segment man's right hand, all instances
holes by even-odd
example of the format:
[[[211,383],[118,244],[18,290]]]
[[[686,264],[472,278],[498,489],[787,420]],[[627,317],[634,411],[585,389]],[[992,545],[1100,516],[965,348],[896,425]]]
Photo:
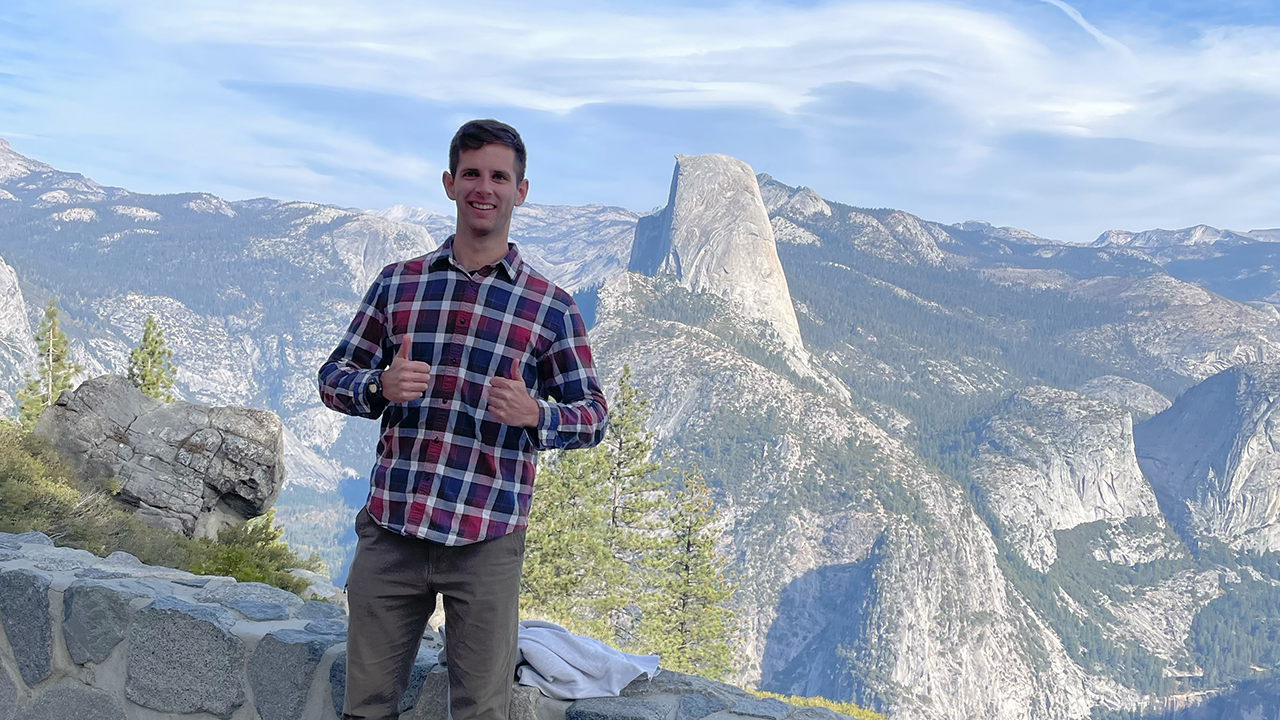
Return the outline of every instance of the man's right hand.
[[[406,339],[389,365],[381,374],[382,392],[384,398],[393,403],[404,403],[421,398],[429,386],[431,366],[424,362],[410,360],[409,354],[411,342]]]

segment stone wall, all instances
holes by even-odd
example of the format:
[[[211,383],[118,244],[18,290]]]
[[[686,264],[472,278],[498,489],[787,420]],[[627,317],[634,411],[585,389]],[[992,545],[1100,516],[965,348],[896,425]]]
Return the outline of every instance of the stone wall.
[[[303,598],[267,585],[146,565],[121,551],[102,559],[86,551],[56,546],[43,533],[0,534],[0,720],[334,720],[340,716],[344,692],[346,617],[340,606]],[[619,697],[566,702],[549,699],[533,688],[517,686],[511,720],[837,720],[840,716],[823,709],[793,707],[777,700],[761,700],[739,688],[665,670],[653,680],[637,680]],[[401,720],[446,720],[447,669],[436,662],[440,638],[428,629],[415,664],[409,691],[401,704]]]

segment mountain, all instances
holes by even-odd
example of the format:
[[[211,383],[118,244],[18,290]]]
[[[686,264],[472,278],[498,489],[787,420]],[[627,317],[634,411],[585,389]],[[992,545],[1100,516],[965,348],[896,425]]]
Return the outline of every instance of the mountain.
[[[1202,224],[1191,227],[1174,230],[1157,229],[1138,232],[1119,230],[1110,230],[1105,232],[1094,241],[1093,246],[1113,245],[1152,249],[1185,246],[1224,244],[1228,245],[1254,242],[1258,240],[1247,233],[1238,233],[1228,230],[1223,230]]]
[[[1231,299],[1242,302],[1264,302],[1276,307],[1280,302],[1280,229],[1254,230],[1244,233],[1217,229],[1206,224],[1177,230],[1160,229],[1136,232],[1113,230],[1105,232],[1092,245],[1096,247],[1121,247],[1141,250],[1162,266],[1169,275],[1200,286]]]
[[[1172,520],[1191,535],[1212,538],[1236,548],[1280,552],[1280,364],[1235,366],[1186,391],[1171,407],[1135,428],[1139,464],[1154,486]]]
[[[1058,558],[1055,533],[1102,519],[1116,525],[1130,518],[1152,518],[1156,529],[1163,526],[1155,495],[1139,468],[1133,449],[1132,417],[1120,407],[1067,391],[1038,386],[1018,391],[981,425],[978,455],[970,471],[1011,544],[1029,565],[1044,573]]]
[[[653,400],[654,428],[674,463],[696,464],[721,495],[732,556],[741,574],[740,606],[747,624],[742,646],[748,662],[738,679],[774,691],[852,700],[888,711],[897,718],[1012,717],[1047,695],[1053,709],[1042,717],[1081,717],[1099,694],[1133,700],[1108,679],[1090,679],[1073,667],[1061,646],[1007,589],[996,564],[996,548],[988,529],[967,504],[960,486],[927,467],[911,450],[837,396],[789,371],[785,350],[768,354],[743,340],[761,330],[720,297],[691,294],[667,274],[652,278],[628,273],[610,280],[600,292],[599,320],[591,335],[606,383],[614,383],[625,359],[639,390]]]
[[[696,464],[720,492],[744,586],[740,598],[748,623],[742,679],[773,690],[857,700],[901,717],[1081,717],[1092,707],[1162,708],[1160,696],[1217,670],[1239,648],[1226,625],[1201,618],[1231,615],[1214,598],[1236,597],[1237,559],[1198,557],[1170,529],[1135,457],[1131,417],[1124,406],[1067,390],[1075,387],[1124,399],[1151,413],[1221,368],[1259,355],[1274,363],[1279,336],[1275,313],[1242,305],[1171,277],[1141,251],[1061,245],[976,223],[939,225],[897,210],[850,207],[762,175],[757,177],[810,365],[821,384],[803,376],[763,325],[723,294],[691,291],[662,238],[677,214],[670,206],[640,220],[630,273],[610,280],[600,291],[599,322],[591,333],[607,378],[629,362],[635,382],[655,400],[653,426],[664,452],[681,464]],[[751,205],[753,193],[726,174],[709,185],[680,158],[670,199],[686,194],[702,199],[684,222],[705,227],[729,205]],[[738,252],[738,262],[766,263],[754,240],[734,245],[741,233],[701,233],[677,254],[705,257]],[[1248,665],[1220,673],[1215,680],[1251,677]],[[1192,650],[1192,638],[1216,650]]]
[[[856,207],[774,179],[725,156],[678,157],[667,207],[645,216],[613,207],[525,206],[513,218],[513,235],[527,255],[594,313],[591,344],[607,388],[627,364],[653,411],[650,427],[671,464],[698,467],[716,493],[726,553],[740,574],[743,664],[737,679],[775,690],[856,700],[902,718],[1103,718],[1225,696],[1280,667],[1277,556],[1241,551],[1191,531],[1176,502],[1223,492],[1196,473],[1182,424],[1169,422],[1173,440],[1144,445],[1149,424],[1171,416],[1167,398],[1196,399],[1239,364],[1275,367],[1280,347],[1280,312],[1265,300],[1238,301],[1179,276],[1150,248],[1069,245],[976,221],[942,225],[897,209]],[[5,146],[1,158],[0,253],[16,277],[16,291],[0,292],[0,313],[18,343],[49,297],[57,295],[76,359],[93,372],[122,369],[147,313],[156,313],[180,369],[178,392],[187,399],[272,409],[283,419],[289,482],[276,506],[291,544],[321,551],[338,578],[351,544],[350,515],[363,498],[375,423],[344,418],[318,406],[313,379],[379,264],[433,248],[454,226],[450,216],[402,207],[371,213],[268,199],[228,202],[204,193],[156,196],[109,188],[24,158]],[[1232,390],[1232,401],[1203,402],[1188,414],[1222,433],[1222,447],[1256,447],[1266,435],[1254,419],[1262,402]],[[1146,465],[1160,447],[1186,449],[1184,480],[1155,478]],[[0,350],[11,388],[31,357]],[[1175,261],[1222,269],[1243,256],[1225,254]],[[1212,466],[1215,479],[1233,462],[1231,452]],[[1257,484],[1241,465],[1230,477]],[[1126,419],[1157,414],[1133,430]]]

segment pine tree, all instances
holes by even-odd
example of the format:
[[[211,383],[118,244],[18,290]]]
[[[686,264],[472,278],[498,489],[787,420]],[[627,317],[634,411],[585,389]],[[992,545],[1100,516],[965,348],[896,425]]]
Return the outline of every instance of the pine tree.
[[[27,429],[33,428],[44,408],[53,404],[63,390],[71,389],[71,379],[82,369],[67,358],[68,340],[59,327],[56,300],[51,297],[35,337],[37,348],[37,368],[35,376],[28,376],[24,387],[17,394],[20,410],[20,424]]]
[[[594,449],[557,453],[540,469],[526,537],[526,561],[522,583],[525,606],[530,614],[546,617],[580,633],[627,645],[632,616],[623,609],[643,590],[630,566],[654,546],[659,512],[665,495],[662,484],[653,478],[660,466],[648,460],[653,448],[653,435],[643,429],[648,416],[647,403],[630,383],[630,367],[624,367],[610,413],[605,439]]]
[[[727,575],[727,560],[715,549],[716,533],[713,524],[715,517],[710,493],[696,470],[683,474],[683,487],[676,491],[665,519],[668,532],[659,548],[645,557],[643,567],[652,586],[641,602],[641,619],[636,636],[635,649],[660,655],[663,667],[719,680],[734,668],[733,640],[737,629],[736,614],[727,605],[735,587]]]
[[[526,616],[550,620],[567,628],[635,652],[660,653],[664,667],[720,678],[733,669],[732,640],[736,633],[736,619],[726,605],[734,589],[726,579],[726,560],[716,553],[711,497],[697,473],[684,473],[681,490],[671,493],[671,475],[652,459],[654,437],[644,429],[649,406],[631,384],[629,368],[624,367],[610,411],[609,426],[603,443],[589,450],[554,453],[540,468],[526,536],[526,553],[522,584],[522,609]]]
[[[128,378],[144,395],[170,402],[174,399],[171,392],[175,379],[175,368],[171,363],[172,351],[166,347],[162,333],[152,315],[148,315],[144,321],[142,338],[138,345],[132,350],[128,370]]]
[[[610,639],[623,647],[634,643],[633,614],[627,610],[645,590],[642,574],[631,569],[660,546],[661,519],[667,503],[669,476],[661,473],[661,465],[650,460],[655,444],[653,434],[644,428],[649,417],[648,400],[640,395],[632,383],[629,365],[624,365],[610,411],[609,428],[599,450],[606,458],[608,473],[604,482],[609,491],[608,539],[615,566],[623,570],[609,586],[609,595],[601,601],[606,608]]]
[[[627,569],[612,554],[608,519],[609,487],[600,481],[608,472],[607,459],[603,453],[589,451],[557,452],[540,468],[528,524],[524,567],[522,575],[522,609],[526,615],[555,622],[576,633],[603,639],[609,637],[608,617],[613,595],[611,586],[620,581]]]

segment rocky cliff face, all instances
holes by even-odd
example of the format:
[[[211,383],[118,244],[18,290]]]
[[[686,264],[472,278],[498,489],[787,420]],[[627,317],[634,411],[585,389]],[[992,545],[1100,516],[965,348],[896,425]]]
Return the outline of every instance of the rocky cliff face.
[[[742,317],[766,323],[788,347],[798,352],[803,346],[784,271],[778,257],[772,227],[753,171],[744,163],[726,155],[678,156],[668,203],[660,213],[642,219],[637,229],[628,269],[650,275],[661,273],[673,275],[682,287],[696,293],[709,293],[727,299]]]
[[[12,415],[16,410],[16,401],[13,394],[21,387],[23,375],[35,366],[36,348],[31,327],[28,320],[28,313],[15,271],[0,259],[0,378],[0,415]]]
[[[1280,364],[1251,364],[1223,371],[1187,391],[1167,410],[1137,426],[1135,433],[1138,460],[1174,521],[1192,534],[1216,538],[1234,547],[1259,551],[1280,549],[1280,449]]]
[[[695,309],[699,302],[726,303],[718,297],[692,294],[672,281],[629,274],[610,280],[600,292],[599,322],[591,335],[606,383],[614,383],[625,359],[642,394],[653,399],[651,424],[663,448],[677,464],[696,463],[721,496],[743,585],[738,598],[747,624],[742,645],[748,661],[738,679],[773,691],[847,699],[886,709],[901,718],[1082,718],[1100,697],[1120,707],[1135,701],[1134,694],[1078,668],[1007,582],[996,561],[997,549],[990,533],[953,482],[927,469],[912,450],[831,392],[804,382],[779,355],[745,354],[733,345],[736,332]],[[658,311],[683,305],[686,312]]]
[[[285,478],[283,434],[279,418],[268,412],[231,407],[206,407],[182,401],[166,403],[145,396],[122,376],[106,375],[83,382],[76,390],[66,392],[42,414],[34,432],[49,441],[83,476],[107,478],[120,484],[119,499],[136,508],[135,515],[145,523],[195,537],[215,538],[223,527],[240,523],[267,511],[279,495]]]
[[[1031,387],[1018,392],[993,416],[986,421],[979,435],[979,454],[971,472],[1012,543],[1029,565],[1043,572],[1058,558],[1055,532],[1102,519],[1115,524],[1132,517],[1161,517],[1156,500],[1134,457],[1132,421],[1129,413],[1109,403],[1093,400],[1073,392],[1044,387]]]

